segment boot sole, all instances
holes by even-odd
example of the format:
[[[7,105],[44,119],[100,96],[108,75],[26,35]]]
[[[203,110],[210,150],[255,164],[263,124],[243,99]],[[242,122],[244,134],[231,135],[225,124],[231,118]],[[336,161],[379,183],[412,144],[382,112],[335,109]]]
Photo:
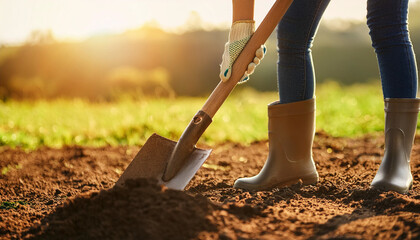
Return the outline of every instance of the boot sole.
[[[369,186],[373,189],[375,189],[384,192],[388,191],[392,191],[397,192],[401,194],[408,194],[409,191],[412,190],[413,186],[413,182],[411,182],[409,187],[407,188],[409,189],[404,189],[396,187],[392,185],[384,184],[373,185]]]
[[[314,173],[311,174],[284,180],[274,184],[260,185],[256,185],[243,182],[239,183],[235,182],[234,188],[238,188],[243,189],[249,191],[268,191],[273,189],[274,188],[281,188],[290,186],[297,183],[302,182],[302,185],[314,185],[318,182],[319,178],[318,174],[317,173],[313,174]]]

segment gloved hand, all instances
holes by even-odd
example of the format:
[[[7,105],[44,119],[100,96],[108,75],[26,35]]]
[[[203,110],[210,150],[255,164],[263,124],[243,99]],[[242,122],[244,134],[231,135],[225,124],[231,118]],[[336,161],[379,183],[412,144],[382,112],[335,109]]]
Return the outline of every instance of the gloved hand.
[[[253,34],[255,30],[255,21],[251,20],[241,20],[233,23],[229,35],[229,41],[225,45],[225,50],[222,57],[222,62],[220,66],[220,77],[223,82],[226,82],[230,78],[232,71],[232,67],[235,61],[242,51],[249,40]],[[242,83],[249,80],[249,75],[253,73],[256,67],[260,62],[263,58],[266,52],[266,48],[265,45],[261,45],[261,46],[256,52],[253,62],[250,63],[239,83]]]

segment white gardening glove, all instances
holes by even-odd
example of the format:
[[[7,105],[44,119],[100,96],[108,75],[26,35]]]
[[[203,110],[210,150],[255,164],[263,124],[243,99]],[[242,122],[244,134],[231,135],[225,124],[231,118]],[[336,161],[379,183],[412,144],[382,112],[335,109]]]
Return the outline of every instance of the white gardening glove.
[[[253,34],[255,30],[255,22],[252,20],[241,20],[233,23],[229,34],[229,41],[225,45],[225,50],[222,57],[222,62],[220,66],[220,77],[223,82],[226,82],[230,78],[232,71],[232,67],[235,61],[242,51]],[[239,83],[242,83],[249,80],[249,75],[253,73],[256,67],[260,62],[263,58],[266,52],[266,48],[265,45],[261,45],[261,46],[256,52],[254,60],[249,64],[247,69],[244,74]]]

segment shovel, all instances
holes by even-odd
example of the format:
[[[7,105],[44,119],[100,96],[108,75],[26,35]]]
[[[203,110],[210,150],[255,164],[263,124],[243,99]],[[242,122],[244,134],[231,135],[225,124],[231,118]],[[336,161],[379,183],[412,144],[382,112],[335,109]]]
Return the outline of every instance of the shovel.
[[[165,184],[169,189],[183,190],[210,154],[212,150],[207,150],[196,148],[195,146],[201,136],[211,123],[213,117],[234,88],[245,72],[249,63],[253,60],[256,51],[266,41],[286,12],[293,0],[276,0],[272,7],[235,62],[233,66],[232,74],[229,80],[225,82],[220,82],[211,94],[201,109],[195,115],[181,136],[178,142],[170,140],[155,134],[150,137],[118,180],[115,186],[123,186],[128,179],[147,178],[153,178],[157,179],[159,184]]]

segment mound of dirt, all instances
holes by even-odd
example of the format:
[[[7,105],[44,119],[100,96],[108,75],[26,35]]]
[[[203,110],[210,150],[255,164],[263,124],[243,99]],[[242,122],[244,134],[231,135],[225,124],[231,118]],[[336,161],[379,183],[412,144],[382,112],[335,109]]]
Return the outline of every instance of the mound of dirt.
[[[0,148],[0,167],[4,173],[0,177],[0,239],[420,239],[420,139],[416,138],[411,159],[414,187],[407,195],[390,192],[381,192],[368,188],[379,166],[383,152],[384,138],[375,136],[366,136],[359,138],[335,138],[317,132],[313,149],[320,180],[316,185],[304,186],[299,182],[292,186],[268,191],[250,192],[231,188],[237,178],[257,174],[267,158],[268,142],[257,142],[248,146],[232,143],[228,143],[214,147],[210,157],[183,192],[170,190],[144,179],[130,182],[125,187],[111,188],[138,151],[138,147],[106,147],[100,148],[78,147],[67,147],[60,149],[45,148],[30,152],[19,149]]]
[[[196,237],[200,231],[216,231],[216,228],[206,217],[214,207],[206,198],[197,196],[193,197],[183,192],[170,190],[160,186],[155,182],[144,179],[133,181],[127,181],[125,186],[82,195],[67,202],[42,221],[40,226],[28,232],[36,235],[33,239],[57,239],[57,235],[62,239],[188,239]]]

